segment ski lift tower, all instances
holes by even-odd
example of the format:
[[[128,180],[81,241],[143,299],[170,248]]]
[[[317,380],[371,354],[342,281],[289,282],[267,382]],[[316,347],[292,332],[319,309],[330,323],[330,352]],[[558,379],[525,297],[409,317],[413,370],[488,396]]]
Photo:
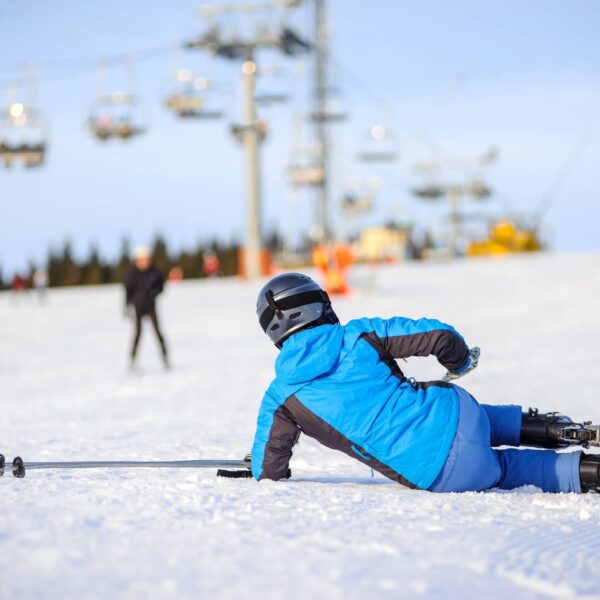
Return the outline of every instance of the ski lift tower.
[[[498,149],[492,146],[489,150],[473,159],[449,159],[445,161],[449,167],[462,171],[466,180],[460,182],[439,180],[436,175],[443,167],[442,161],[435,161],[423,163],[416,166],[425,176],[427,181],[423,185],[415,187],[411,190],[413,195],[422,200],[436,201],[446,197],[449,207],[449,223],[448,248],[452,256],[459,256],[459,243],[463,235],[462,227],[464,216],[461,206],[461,199],[465,197],[480,201],[488,199],[492,194],[492,189],[483,179],[480,170],[495,162],[498,157]]]
[[[328,140],[326,122],[327,124],[327,97],[328,93],[327,80],[327,35],[325,18],[326,12],[325,0],[315,0],[314,20],[315,36],[314,100],[314,108],[313,117],[316,137],[319,147],[318,166],[323,176],[316,186],[317,200],[317,221],[321,229],[322,241],[327,242],[330,234],[328,191]]]
[[[310,45],[288,26],[259,28],[253,37],[243,37],[235,33],[224,33],[218,24],[213,22],[207,32],[185,44],[186,49],[202,49],[226,59],[242,61],[241,75],[243,99],[243,124],[232,126],[232,134],[244,144],[247,193],[247,207],[244,249],[244,274],[249,279],[256,279],[262,275],[261,262],[262,238],[260,214],[261,210],[259,160],[259,143],[266,137],[266,124],[257,118],[255,95],[257,69],[257,51],[263,49],[277,50],[289,56],[294,56],[305,53],[310,49]],[[274,0],[253,4],[218,4],[205,6],[200,9],[200,14],[211,20],[223,15],[239,13],[246,14],[294,9],[300,5],[301,0]]]

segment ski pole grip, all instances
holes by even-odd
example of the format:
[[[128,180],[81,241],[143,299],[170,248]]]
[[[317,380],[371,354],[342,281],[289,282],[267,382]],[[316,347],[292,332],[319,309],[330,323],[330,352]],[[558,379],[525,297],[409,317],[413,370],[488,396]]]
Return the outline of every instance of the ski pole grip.
[[[217,477],[232,478],[251,478],[252,474],[250,470],[233,470],[217,469]]]

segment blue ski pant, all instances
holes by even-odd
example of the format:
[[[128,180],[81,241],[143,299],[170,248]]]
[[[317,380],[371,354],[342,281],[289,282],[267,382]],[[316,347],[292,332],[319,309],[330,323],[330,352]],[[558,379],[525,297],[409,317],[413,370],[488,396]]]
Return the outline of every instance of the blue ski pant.
[[[429,489],[435,492],[453,492],[478,491],[496,487],[508,490],[525,485],[533,485],[547,492],[581,492],[579,473],[580,452],[559,453],[551,450],[517,449],[516,448],[497,450],[496,446],[518,446],[520,441],[521,418],[522,408],[516,405],[500,406],[481,405],[467,392],[458,386],[454,386],[459,396],[460,407],[458,427],[449,455],[441,472]]]

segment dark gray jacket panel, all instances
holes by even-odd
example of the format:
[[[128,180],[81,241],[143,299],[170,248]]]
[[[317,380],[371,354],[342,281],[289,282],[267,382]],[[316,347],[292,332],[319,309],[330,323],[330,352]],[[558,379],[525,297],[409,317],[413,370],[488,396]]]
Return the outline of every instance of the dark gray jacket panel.
[[[380,338],[385,349],[395,358],[407,358],[413,356],[418,356],[422,357],[432,355],[436,356],[439,362],[448,370],[456,370],[463,366],[467,360],[469,349],[462,337],[451,330],[445,329],[440,329],[421,333]]]
[[[398,473],[369,454],[361,447],[356,445],[349,439],[306,407],[296,396],[292,395],[286,400],[285,404],[293,418],[303,432],[329,448],[343,452],[352,458],[358,460],[392,480],[408,487],[415,488],[414,484]]]
[[[301,431],[288,410],[285,406],[282,406],[274,412],[273,421],[265,451],[263,463],[263,472],[260,479],[267,479],[278,480],[286,477],[287,472],[292,454],[292,450],[298,439]]]

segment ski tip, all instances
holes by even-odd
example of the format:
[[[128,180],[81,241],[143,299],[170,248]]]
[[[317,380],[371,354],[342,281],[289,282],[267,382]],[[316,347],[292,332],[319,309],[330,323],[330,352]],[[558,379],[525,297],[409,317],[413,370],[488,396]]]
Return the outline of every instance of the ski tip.
[[[2,454],[0,454],[0,476],[3,476],[4,474],[5,462],[5,456]]]
[[[14,477],[19,478],[25,478],[25,466],[22,458],[18,456],[13,459],[13,473]]]

